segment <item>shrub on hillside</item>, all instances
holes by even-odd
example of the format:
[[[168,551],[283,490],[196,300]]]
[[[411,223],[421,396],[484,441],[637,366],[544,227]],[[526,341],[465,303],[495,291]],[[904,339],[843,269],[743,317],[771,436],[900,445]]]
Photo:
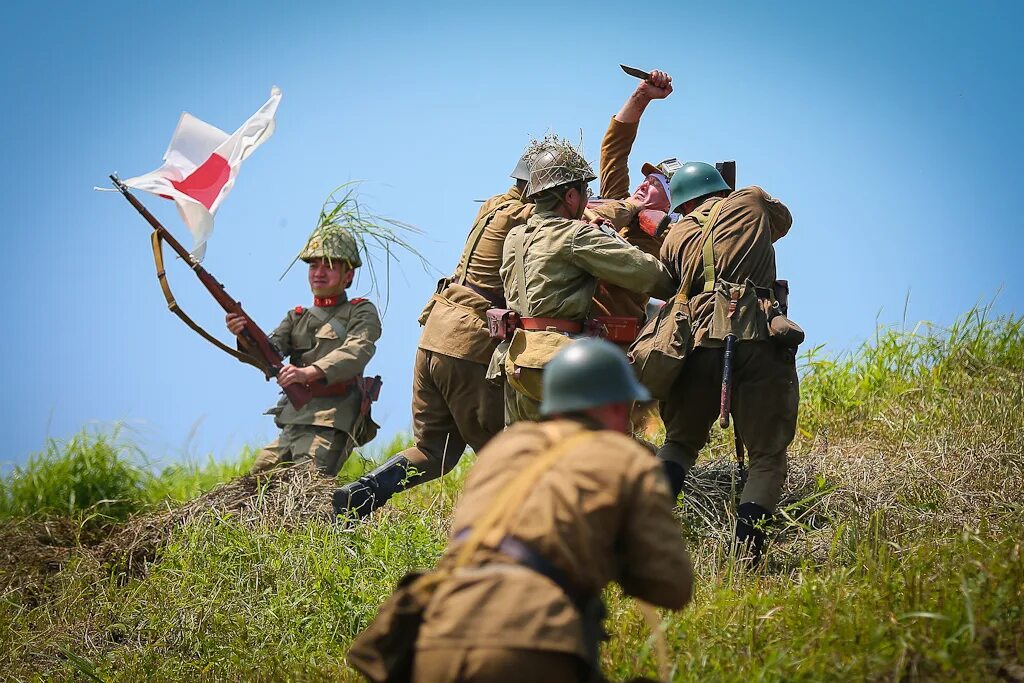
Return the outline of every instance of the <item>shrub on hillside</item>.
[[[135,463],[134,446],[120,438],[118,430],[108,435],[83,430],[65,442],[48,438],[45,450],[31,455],[24,465],[18,466],[0,482],[0,516],[27,516],[33,514],[78,516],[84,514],[95,514],[116,519],[125,519],[142,506],[145,474]]]

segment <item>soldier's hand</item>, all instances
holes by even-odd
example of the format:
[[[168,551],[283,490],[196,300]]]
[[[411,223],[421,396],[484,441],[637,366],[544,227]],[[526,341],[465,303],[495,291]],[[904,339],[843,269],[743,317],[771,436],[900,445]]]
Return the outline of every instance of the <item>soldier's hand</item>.
[[[657,70],[653,70],[649,81],[644,81],[639,84],[637,88],[637,93],[642,96],[648,99],[662,99],[667,97],[673,90],[671,77],[668,73]]]
[[[236,336],[240,336],[244,329],[246,321],[246,317],[238,314],[230,313],[226,315],[226,324],[229,331]]]
[[[300,368],[290,364],[285,364],[278,374],[277,377],[278,384],[282,387],[286,387],[293,384],[307,385],[324,377],[323,372],[315,366],[311,366]]]

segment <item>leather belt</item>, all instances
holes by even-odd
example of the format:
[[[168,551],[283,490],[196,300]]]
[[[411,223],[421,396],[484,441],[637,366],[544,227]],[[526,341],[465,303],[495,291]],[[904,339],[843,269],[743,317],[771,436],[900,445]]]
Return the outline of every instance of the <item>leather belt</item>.
[[[313,397],[334,397],[346,395],[351,391],[356,384],[358,378],[351,378],[353,379],[326,385],[317,382],[307,385],[311,392]]]
[[[583,324],[579,322],[565,319],[541,317],[521,317],[520,320],[521,327],[525,330],[538,331],[543,331],[552,328],[560,332],[571,334],[580,334],[583,330]]]
[[[591,598],[591,594],[584,593],[575,588],[563,572],[530,546],[514,537],[506,535],[499,544],[496,550],[516,564],[531,570],[547,578],[560,588],[579,609]],[[464,540],[470,530],[466,527],[454,535],[453,540],[458,541]]]

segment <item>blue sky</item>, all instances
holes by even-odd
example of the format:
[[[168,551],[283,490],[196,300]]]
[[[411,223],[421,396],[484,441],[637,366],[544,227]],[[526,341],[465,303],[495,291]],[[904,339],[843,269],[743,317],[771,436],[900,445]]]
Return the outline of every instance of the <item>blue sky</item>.
[[[273,422],[260,412],[275,401],[274,385],[206,344],[168,313],[153,274],[146,226],[121,198],[91,190],[115,171],[126,177],[156,168],[182,109],[230,132],[262,104],[275,84],[284,91],[275,136],[249,159],[218,217],[205,264],[269,331],[289,307],[310,302],[302,268],[277,281],[313,226],[327,191],[345,180],[365,179],[363,196],[374,210],[421,227],[420,247],[442,272],[453,268],[479,199],[501,191],[524,143],[550,129],[575,137],[582,128],[589,156],[595,160],[606,124],[636,83],[618,70],[618,62],[670,71],[677,92],[651,105],[641,124],[631,166],[672,155],[685,159],[737,159],[740,184],[759,184],[790,206],[795,228],[777,246],[779,273],[792,283],[791,315],[808,331],[808,344],[840,351],[871,335],[877,322],[900,322],[909,292],[908,318],[947,323],[975,303],[993,298],[1000,312],[1024,309],[1023,243],[1019,193],[1022,153],[1020,3],[635,3],[554,5],[307,3],[300,12],[278,3],[118,3],[10,4],[0,31],[2,206],[0,293],[9,330],[0,340],[7,366],[4,462],[18,462],[50,437],[124,420],[150,456],[167,460],[186,453],[226,455],[273,438]],[[384,397],[375,410],[384,436],[408,428],[411,372],[418,331],[415,319],[436,278],[409,258],[392,277],[390,303],[372,370],[385,376]],[[179,262],[170,274],[180,301],[196,319],[219,330],[223,315]],[[169,201],[143,198],[174,233],[187,236]]]

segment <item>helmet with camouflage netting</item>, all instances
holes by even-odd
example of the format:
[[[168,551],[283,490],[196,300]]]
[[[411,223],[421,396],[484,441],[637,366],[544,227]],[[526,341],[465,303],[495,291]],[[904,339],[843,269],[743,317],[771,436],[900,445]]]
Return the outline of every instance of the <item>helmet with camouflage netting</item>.
[[[338,260],[344,262],[351,268],[356,268],[362,265],[357,241],[351,233],[336,222],[328,222],[320,225],[314,230],[298,257],[307,263],[315,259],[324,259],[328,261]]]
[[[532,157],[529,183],[525,193],[526,198],[535,197],[545,191],[576,183],[586,183],[596,178],[594,171],[583,155],[582,149],[553,134],[548,134],[543,140],[532,142],[527,152]]]

